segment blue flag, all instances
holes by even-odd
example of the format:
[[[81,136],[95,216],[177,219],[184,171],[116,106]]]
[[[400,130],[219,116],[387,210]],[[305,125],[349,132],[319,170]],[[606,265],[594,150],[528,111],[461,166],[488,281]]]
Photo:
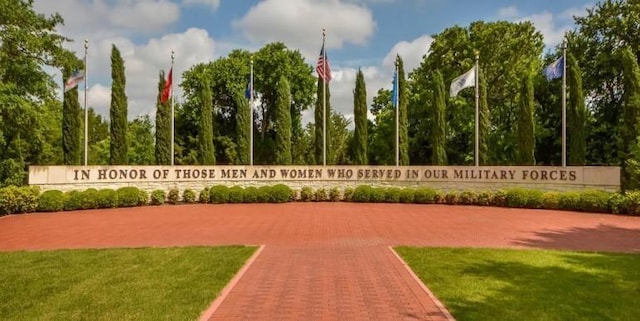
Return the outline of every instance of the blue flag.
[[[562,77],[564,72],[564,57],[561,57],[555,61],[548,66],[543,70],[543,73],[547,79],[547,80],[551,80]]]
[[[251,79],[249,79],[247,83],[247,85],[245,91],[245,97],[248,99],[250,99],[253,88],[252,89]]]
[[[396,105],[398,102],[398,83],[397,72],[394,72],[393,81],[393,88],[391,93],[392,103],[395,109],[397,107]]]

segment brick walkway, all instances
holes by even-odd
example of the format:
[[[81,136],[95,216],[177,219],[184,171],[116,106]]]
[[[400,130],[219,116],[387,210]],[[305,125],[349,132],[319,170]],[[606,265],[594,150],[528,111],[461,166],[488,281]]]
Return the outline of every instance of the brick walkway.
[[[173,206],[10,216],[0,219],[0,250],[157,246],[214,245],[232,244],[266,245],[261,253],[218,306],[209,320],[447,320],[447,315],[412,276],[389,249],[390,245],[455,246],[574,249],[580,250],[640,252],[640,218],[552,211],[425,205],[326,203],[291,203],[280,205],[259,204],[239,205]]]

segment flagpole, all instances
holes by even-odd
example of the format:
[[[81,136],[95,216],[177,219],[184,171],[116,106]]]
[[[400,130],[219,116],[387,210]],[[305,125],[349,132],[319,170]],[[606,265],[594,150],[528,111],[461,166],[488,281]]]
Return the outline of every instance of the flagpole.
[[[475,167],[479,166],[479,51],[476,50],[475,53],[476,64],[475,65]]]
[[[394,94],[395,118],[395,127],[396,131],[395,144],[396,149],[395,152],[395,160],[396,166],[399,166],[399,98],[400,94],[399,90],[398,65],[398,61],[396,58],[395,67],[395,75]]]
[[[175,156],[174,152],[175,144],[175,114],[174,99],[174,95],[173,80],[171,79],[171,119],[172,124],[171,129],[171,147],[170,151],[171,155],[171,166],[174,166],[174,160]],[[174,65],[174,61],[175,53],[172,49],[171,54],[171,73],[172,73]]]
[[[326,88],[327,84],[326,77],[327,79],[326,70],[327,59],[326,54],[325,41],[326,35],[325,28],[323,28],[323,43],[322,48],[323,52],[322,54],[324,58],[323,61],[323,77],[321,77],[323,82],[323,165],[326,166],[326,156],[327,130],[326,107]]]
[[[250,165],[253,166],[253,145],[254,147],[253,138],[253,125],[254,127],[253,120],[254,122],[253,117],[254,117],[253,112],[253,102],[254,96],[253,98],[254,92],[253,94],[254,89],[253,84],[253,57],[251,57],[250,64],[250,97],[249,101],[250,117]]]
[[[567,135],[566,130],[566,67],[567,63],[566,59],[567,43],[566,37],[563,42],[563,67],[562,90],[562,167],[566,167],[566,139]]]
[[[88,51],[88,40],[85,39],[84,44],[84,60],[83,58],[84,66],[84,110],[85,114],[84,127],[84,166],[88,166],[88,116],[87,101],[88,79],[87,53]]]

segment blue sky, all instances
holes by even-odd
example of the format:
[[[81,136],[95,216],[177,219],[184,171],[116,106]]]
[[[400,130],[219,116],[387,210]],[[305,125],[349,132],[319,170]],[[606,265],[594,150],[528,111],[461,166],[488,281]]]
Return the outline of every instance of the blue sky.
[[[367,83],[368,97],[370,101],[379,88],[391,88],[392,60],[397,53],[403,56],[407,70],[417,67],[432,41],[431,36],[453,25],[465,26],[476,20],[493,21],[500,20],[517,21],[530,20],[543,34],[548,48],[553,48],[562,38],[564,31],[574,28],[572,16],[582,15],[596,2],[581,0],[545,0],[529,1],[495,0],[270,0],[35,0],[35,10],[45,13],[59,12],[65,20],[65,26],[60,28],[60,32],[76,41],[66,46],[83,57],[82,41],[89,40],[88,62],[88,100],[102,115],[107,115],[110,96],[110,65],[109,56],[112,43],[121,50],[125,62],[130,118],[143,114],[154,114],[158,71],[169,68],[171,49],[176,52],[174,75],[179,75],[194,64],[213,60],[236,48],[255,50],[272,41],[282,41],[290,48],[300,50],[310,64],[314,63],[321,45],[323,27],[327,29],[327,48],[334,79],[331,83],[332,103],[335,109],[347,115],[351,114],[353,89],[357,68],[362,68]],[[56,77],[61,77],[57,71],[50,71]],[[182,92],[177,90],[178,101]],[[304,118],[310,120],[310,112]]]

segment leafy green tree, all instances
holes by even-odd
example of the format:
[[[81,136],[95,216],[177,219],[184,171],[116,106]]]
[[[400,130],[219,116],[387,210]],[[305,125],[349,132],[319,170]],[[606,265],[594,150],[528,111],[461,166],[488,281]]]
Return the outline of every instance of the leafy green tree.
[[[403,61],[401,57],[397,54],[396,61],[398,72],[399,94],[398,126],[397,130],[399,131],[399,165],[404,166],[409,165],[409,148],[408,127],[407,110],[409,93],[408,92],[408,88],[404,70]]]
[[[171,139],[171,104],[170,99],[163,103],[161,99],[166,80],[164,71],[161,71],[159,75],[158,89],[158,93],[156,101],[155,138],[155,157],[157,165],[170,165],[172,160],[171,147],[172,142]]]
[[[330,117],[331,113],[330,94],[330,88],[328,84],[325,87],[323,78],[318,77],[317,85],[317,98],[314,116],[315,120],[315,135],[316,139],[315,146],[315,157],[317,164],[322,164],[326,156],[327,165],[331,164],[329,160],[332,159],[332,149],[330,145],[331,139],[331,132],[328,118],[326,122],[326,155],[323,155],[324,148],[324,142],[323,138],[325,133],[325,125],[324,116]]]
[[[479,102],[479,165],[489,165],[489,141],[491,124],[489,107],[487,100],[487,82],[481,67],[478,73],[479,81],[479,95],[480,93]]]
[[[110,125],[105,118],[104,120],[101,115],[96,113],[93,108],[89,108],[88,112],[89,132],[89,144],[88,163],[94,165],[108,165],[110,160],[110,136],[109,129]]]
[[[148,114],[143,116],[140,116],[129,122],[127,129],[128,141],[132,143],[128,151],[128,164],[135,165],[151,165],[156,163],[155,156],[153,126]]]
[[[621,0],[603,0],[596,2],[592,8],[586,10],[586,15],[579,15],[574,17],[577,31],[568,33],[568,50],[576,59],[583,72],[583,89],[586,94],[586,99],[589,103],[590,116],[587,126],[587,163],[597,165],[625,165],[620,162],[626,156],[618,154],[628,147],[618,145],[628,139],[617,136],[622,132],[618,130],[625,113],[624,108],[624,91],[623,69],[621,65],[621,59],[615,54],[624,46],[628,46],[636,57],[640,54],[640,7],[637,1]]]
[[[276,121],[275,125],[276,133],[276,138],[275,142],[276,144],[275,155],[276,159],[275,163],[279,165],[292,165],[291,144],[291,114],[290,109],[291,103],[289,82],[283,75],[280,79],[278,89],[278,94],[276,102],[277,109],[276,110]]]
[[[388,89],[379,89],[376,96],[374,96],[371,111],[375,118],[373,122],[368,124],[369,135],[369,142],[368,148],[369,157],[368,157],[370,165],[395,165],[395,110],[392,104],[391,93]]]
[[[65,165],[80,165],[81,163],[82,152],[81,141],[81,108],[78,99],[78,90],[77,87],[64,92],[62,117],[62,129],[63,133],[62,137],[63,157]],[[63,79],[67,79],[71,76],[72,72],[71,68],[65,68],[63,74]]]
[[[436,34],[427,54],[419,67],[411,73],[414,91],[412,95],[416,101],[424,101],[430,94],[428,85],[432,78],[433,70],[440,70],[445,80],[445,87],[449,85],[452,79],[466,72],[475,65],[475,51],[479,51],[480,63],[487,84],[491,84],[491,90],[487,90],[487,106],[491,106],[489,121],[491,128],[487,144],[491,146],[488,159],[491,164],[502,165],[514,164],[517,138],[515,132],[518,101],[517,97],[520,90],[520,76],[541,69],[541,57],[544,46],[542,34],[529,22],[511,22],[503,21],[491,22],[475,21],[467,27],[454,26]],[[447,107],[447,154],[449,164],[472,164],[474,159],[474,128],[475,102],[473,90],[464,90],[458,95],[459,99],[451,100]]]
[[[569,87],[568,116],[567,122],[568,124],[568,165],[579,166],[584,166],[586,161],[586,117],[587,111],[585,105],[585,99],[582,88],[582,73],[578,65],[576,60],[570,52],[567,56],[567,79]]]
[[[432,129],[432,143],[433,147],[432,160],[432,165],[447,165],[446,142],[446,108],[445,87],[441,72],[437,71],[434,73],[433,80],[434,94],[433,96],[434,100],[433,104],[434,108],[433,124]]]
[[[202,103],[199,127],[198,128],[198,148],[200,164],[205,165],[215,165],[216,162],[215,151],[213,143],[213,130],[212,126],[213,120],[212,93],[207,79],[203,76],[201,79],[202,86],[201,95],[202,95],[201,102]]]
[[[639,137],[640,139],[640,125],[639,121],[640,113],[640,68],[638,65],[637,58],[629,48],[625,47],[619,53],[623,65],[624,93],[623,118],[619,136],[621,140],[620,144],[621,148],[620,154],[623,171],[622,180],[622,185],[624,189],[634,189],[640,187],[640,173],[638,164],[640,160]]]
[[[242,50],[233,50],[228,56],[220,58],[210,63],[195,65],[184,73],[182,85],[186,98],[180,115],[182,124],[178,127],[176,140],[181,146],[176,148],[181,154],[176,157],[182,161],[192,161],[193,150],[198,148],[194,142],[194,130],[197,126],[201,98],[199,82],[200,74],[205,73],[210,81],[215,112],[214,123],[214,135],[219,156],[228,154],[222,152],[222,147],[217,144],[228,140],[219,140],[218,137],[225,136],[236,142],[237,148],[242,148],[237,141],[237,105],[233,98],[236,92],[244,92],[250,72],[250,62],[252,55],[254,62],[254,88],[255,96],[254,129],[256,134],[254,138],[254,164],[272,164],[275,160],[273,151],[275,139],[275,104],[278,80],[284,75],[290,82],[291,93],[292,137],[292,150],[294,163],[303,163],[306,147],[299,140],[302,136],[301,112],[309,108],[314,98],[312,67],[306,63],[300,52],[289,49],[282,43],[270,43],[254,53]],[[217,159],[219,163],[237,163],[236,159]],[[237,153],[237,157],[241,157],[241,153]]]
[[[236,107],[236,133],[237,155],[237,165],[249,165],[250,161],[250,153],[253,146],[251,146],[251,115],[253,112],[248,100],[239,92],[234,93],[234,99]]]
[[[112,83],[111,94],[110,117],[111,124],[110,129],[111,136],[110,143],[110,165],[123,165],[127,164],[128,158],[127,123],[127,97],[125,92],[126,82],[125,69],[124,62],[118,49],[115,45],[112,45],[111,59],[112,69]]]
[[[59,148],[48,145],[50,137],[44,135],[50,132],[49,122],[54,119],[61,119],[61,116],[46,118],[53,115],[43,112],[43,106],[49,107],[56,99],[54,90],[61,81],[54,81],[45,67],[60,69],[78,59],[61,45],[69,40],[56,32],[63,23],[63,18],[58,14],[47,16],[34,12],[32,0],[0,0],[0,74],[0,136],[0,186],[11,184],[26,184],[26,169],[29,164],[39,164],[62,158],[49,154]],[[58,139],[57,143],[61,148],[62,142]]]
[[[354,121],[355,127],[353,145],[353,163],[357,165],[368,165],[367,148],[368,137],[367,124],[368,121],[367,114],[366,87],[363,72],[359,68],[356,79],[354,94]]]
[[[332,155],[333,158],[330,163],[343,165],[348,164],[352,164],[353,162],[351,158],[350,151],[352,149],[351,142],[354,140],[353,131],[349,130],[349,126],[351,125],[351,119],[346,118],[344,115],[334,112],[333,112],[330,119],[330,126],[332,134],[330,145],[333,150]]]
[[[534,155],[535,145],[534,122],[534,111],[535,107],[533,82],[530,73],[522,77],[522,88],[519,96],[520,100],[517,127],[517,135],[518,139],[516,161],[518,165],[535,165],[535,159]]]

